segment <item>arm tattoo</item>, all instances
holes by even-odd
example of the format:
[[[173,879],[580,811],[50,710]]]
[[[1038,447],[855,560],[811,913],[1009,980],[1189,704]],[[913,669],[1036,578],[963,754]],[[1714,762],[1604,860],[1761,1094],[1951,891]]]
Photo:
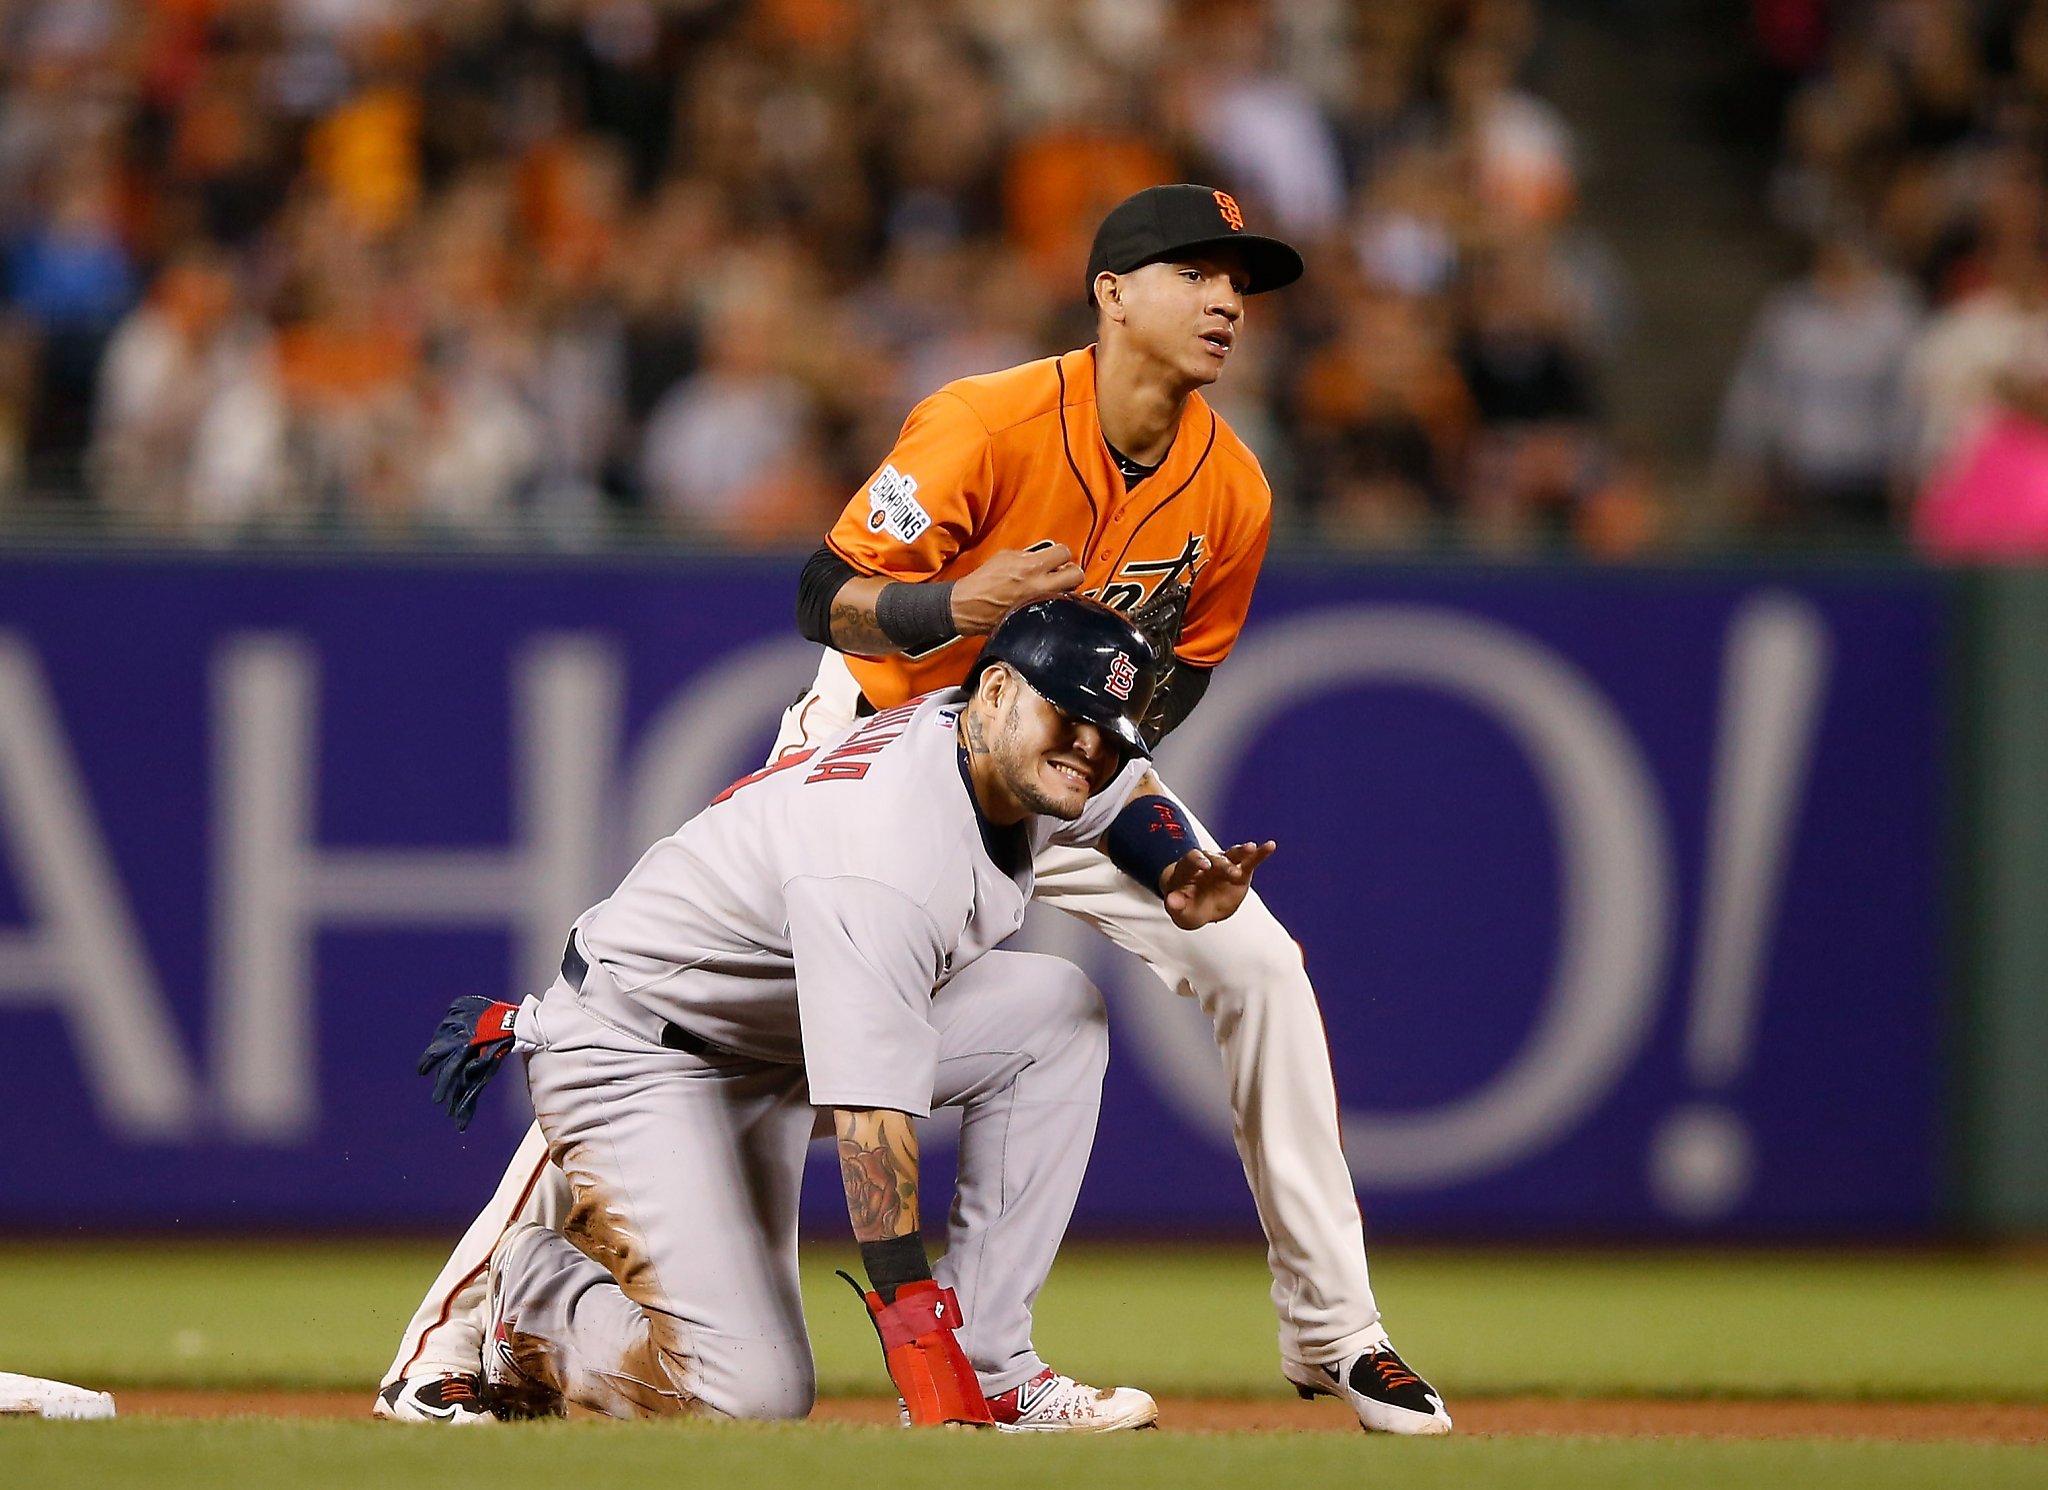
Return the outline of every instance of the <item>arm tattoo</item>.
[[[913,1119],[908,1114],[886,1109],[836,1110],[835,1115],[839,1156],[849,1215],[857,1242],[880,1241],[916,1233],[919,1227],[918,1200],[919,1147]]]
[[[902,650],[883,633],[875,614],[874,600],[871,596],[864,601],[851,599],[843,592],[832,602],[830,613],[830,629],[833,645],[840,650],[874,657]]]

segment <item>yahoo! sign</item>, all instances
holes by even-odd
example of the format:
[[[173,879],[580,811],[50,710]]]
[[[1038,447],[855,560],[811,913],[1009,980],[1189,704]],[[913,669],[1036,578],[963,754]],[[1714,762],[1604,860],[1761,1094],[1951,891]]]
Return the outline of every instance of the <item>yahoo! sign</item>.
[[[1353,1170],[1362,1185],[1426,1189],[1498,1171],[1541,1150],[1599,1106],[1650,1035],[1673,934],[1671,831],[1650,767],[1623,717],[1570,659],[1498,624],[1434,606],[1377,606],[1318,611],[1264,630],[1209,698],[1214,705],[1162,751],[1161,764],[1196,802],[1217,801],[1240,770],[1259,726],[1285,706],[1347,686],[1386,684],[1440,691],[1497,723],[1529,759],[1554,823],[1562,872],[1558,947],[1548,995],[1530,1038],[1509,1064],[1481,1086],[1426,1112],[1346,1111],[1343,1134]],[[1738,1072],[1753,1032],[1760,959],[1811,754],[1828,653],[1827,631],[1809,604],[1768,590],[1741,603],[1728,634],[1707,884],[1709,914],[1695,971],[1688,1062],[1712,1085]],[[1716,1214],[1738,1202],[1752,1162],[1742,1121],[1721,1108],[1693,1106],[1675,1112],[1658,1133],[1652,1182],[1673,1211]],[[1148,1046],[1175,1075],[1161,1090],[1191,1096],[1214,1063],[1200,1021],[1156,1019]],[[1185,1101],[1188,1121],[1227,1132],[1228,1110],[1213,1100]]]
[[[1552,1230],[1925,1225],[1937,1190],[1939,595],[1924,577],[1397,575],[1272,571],[1241,647],[1160,758],[1164,774],[1222,834],[1281,838],[1261,883],[1304,947],[1330,1023],[1352,1166],[1377,1223]],[[815,655],[790,633],[788,566],[337,566],[20,563],[0,566],[0,1025],[15,1056],[7,1108],[34,1185],[0,1185],[1,1202],[93,1222],[452,1223],[474,1206],[524,1118],[510,1099],[458,1143],[410,1073],[418,1044],[453,991],[517,992],[549,977],[567,925],[638,853],[758,760]],[[1082,1220],[1120,1228],[1236,1224],[1248,1215],[1207,1022],[1077,925],[1045,915],[1029,935],[1086,963],[1114,998],[1120,1042]]]
[[[554,974],[569,923],[616,879],[614,805],[623,807],[624,840],[642,845],[671,831],[744,767],[757,735],[816,666],[816,650],[795,639],[752,645],[702,671],[648,722],[637,750],[619,760],[622,684],[619,650],[592,634],[534,633],[510,657],[509,744],[517,760],[508,843],[373,848],[322,844],[313,822],[332,723],[321,711],[321,651],[304,636],[267,631],[229,631],[215,638],[208,658],[213,746],[205,780],[181,784],[211,794],[212,977],[204,1007],[212,1078],[204,1081],[174,1030],[171,997],[141,942],[131,896],[153,893],[149,879],[130,887],[112,867],[108,835],[70,758],[49,680],[20,639],[0,636],[0,789],[31,924],[0,939],[0,996],[18,1004],[44,1002],[68,1016],[86,1080],[109,1134],[135,1141],[189,1141],[212,1135],[255,1145],[293,1145],[317,1132],[322,1114],[315,948],[323,930],[484,927],[513,937],[521,987],[542,987]],[[360,715],[333,733],[377,726]]]

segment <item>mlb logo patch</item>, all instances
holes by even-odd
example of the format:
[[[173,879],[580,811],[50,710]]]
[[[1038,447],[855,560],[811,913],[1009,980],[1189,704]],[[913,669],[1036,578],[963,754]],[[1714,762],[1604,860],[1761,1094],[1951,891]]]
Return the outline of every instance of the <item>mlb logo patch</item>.
[[[886,531],[905,543],[915,542],[931,525],[931,518],[916,499],[917,483],[915,479],[900,472],[892,465],[884,465],[868,489],[871,512],[866,524],[873,533]]]
[[[1136,667],[1126,653],[1119,652],[1111,662],[1105,688],[1112,696],[1122,701],[1128,701],[1137,680]]]

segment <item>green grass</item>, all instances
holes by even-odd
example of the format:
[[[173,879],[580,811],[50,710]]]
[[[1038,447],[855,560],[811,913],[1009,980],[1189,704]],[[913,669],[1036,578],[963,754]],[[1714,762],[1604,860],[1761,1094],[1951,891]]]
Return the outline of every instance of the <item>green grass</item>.
[[[1471,1253],[1375,1250],[1375,1280],[1398,1345],[1456,1403],[1460,1397],[1505,1394],[1906,1398],[2048,1402],[2048,1265],[1960,1256]],[[0,1367],[102,1387],[207,1386],[369,1389],[387,1362],[405,1318],[441,1261],[435,1248],[393,1244],[196,1245],[156,1242],[130,1245],[0,1246]],[[1127,1381],[1160,1393],[1255,1395],[1280,1391],[1262,1255],[1246,1248],[1074,1248],[1061,1260],[1039,1304],[1037,1342],[1058,1367],[1086,1378]],[[851,1246],[808,1253],[804,1286],[825,1394],[876,1395],[886,1384],[866,1320],[831,1268],[851,1263]]]
[[[2048,1455],[2037,1448],[1960,1444],[1468,1437],[1418,1443],[1343,1433],[1162,1435],[1045,1442],[825,1425],[539,1424],[457,1433],[349,1422],[135,1420],[103,1424],[0,1423],[0,1485],[174,1489],[205,1486],[377,1487],[589,1483],[605,1488],[858,1485],[1111,1486],[1145,1490],[1369,1483],[1376,1490],[1601,1490],[1606,1487],[1700,1490],[1795,1484],[1802,1490],[1997,1489],[2048,1484]],[[1868,1397],[2048,1401],[2048,1265],[1967,1257],[1482,1254],[1381,1249],[1374,1276],[1402,1346],[1451,1400],[1503,1393]],[[0,1246],[0,1367],[105,1387],[198,1386],[371,1389],[410,1308],[441,1260],[434,1248],[395,1244],[147,1245]],[[1259,1251],[1240,1249],[1074,1248],[1063,1258],[1040,1304],[1039,1343],[1065,1370],[1169,1393],[1278,1394],[1272,1323]],[[805,1286],[824,1391],[872,1396],[886,1385],[865,1318],[830,1269],[849,1261],[850,1247],[808,1253]]]
[[[1023,1440],[960,1434],[903,1434],[882,1428],[688,1424],[544,1424],[468,1432],[396,1429],[373,1424],[287,1423],[248,1420],[210,1423],[0,1424],[0,1478],[20,1486],[147,1486],[154,1490],[223,1486],[291,1486],[293,1490],[575,1484],[614,1490],[691,1487],[971,1486],[983,1490],[1030,1486],[1113,1486],[1130,1490],[1186,1490],[1200,1486],[1372,1486],[1376,1490],[1601,1490],[1605,1487],[1699,1490],[1796,1485],[1802,1490],[1899,1490],[1961,1486],[1982,1490],[2041,1486],[2048,1455],[2016,1447],[1835,1442],[1666,1441],[1574,1438],[1391,1440],[1355,1435],[1125,1435],[1093,1440]]]

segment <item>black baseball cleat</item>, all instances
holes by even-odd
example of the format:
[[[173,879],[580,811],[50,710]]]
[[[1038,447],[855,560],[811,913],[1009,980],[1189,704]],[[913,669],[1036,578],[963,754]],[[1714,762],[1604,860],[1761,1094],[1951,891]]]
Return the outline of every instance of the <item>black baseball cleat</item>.
[[[1338,1397],[1352,1407],[1364,1429],[1406,1435],[1431,1436],[1450,1433],[1453,1423],[1437,1391],[1403,1362],[1388,1343],[1370,1347],[1347,1361],[1316,1365],[1283,1359],[1283,1373],[1304,1400],[1323,1395]]]
[[[455,1425],[476,1425],[495,1421],[483,1406],[483,1384],[480,1376],[473,1372],[448,1372],[393,1381],[380,1390],[372,1415],[382,1420],[410,1422],[437,1422]]]

